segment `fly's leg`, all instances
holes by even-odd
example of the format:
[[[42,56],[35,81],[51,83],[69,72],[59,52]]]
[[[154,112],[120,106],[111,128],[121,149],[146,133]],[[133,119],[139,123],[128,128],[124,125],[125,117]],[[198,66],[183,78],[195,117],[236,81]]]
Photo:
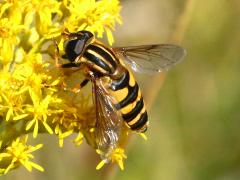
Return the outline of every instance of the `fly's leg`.
[[[75,64],[76,63],[70,63],[72,62],[64,64],[59,63],[60,56],[58,44],[57,44],[56,40],[53,39],[53,40],[55,47],[55,53],[54,57],[55,61],[55,66],[58,68],[65,68],[80,67]],[[78,84],[72,88],[67,88],[67,84],[63,83],[63,89],[74,93],[78,93],[81,89],[82,88],[89,82],[89,79],[85,79],[79,84]],[[76,71],[77,71],[81,69],[77,69]]]
[[[81,92],[80,91],[84,86],[86,86],[89,81],[89,79],[85,79],[79,84],[78,84],[72,88],[68,89],[72,92],[75,93]]]
[[[65,82],[62,86],[62,90],[63,89],[66,91],[68,91],[76,94],[80,92],[81,89],[85,86],[86,86],[89,81],[89,79],[84,79],[80,84],[76,84],[74,87],[70,88],[68,88],[68,86]]]
[[[66,68],[79,67],[74,63],[70,63],[72,62],[64,64],[59,63],[60,55],[59,56],[60,52],[59,54],[59,48],[57,43],[55,39],[53,39],[53,40],[55,47],[55,53],[54,57],[55,61],[55,66],[58,68]]]

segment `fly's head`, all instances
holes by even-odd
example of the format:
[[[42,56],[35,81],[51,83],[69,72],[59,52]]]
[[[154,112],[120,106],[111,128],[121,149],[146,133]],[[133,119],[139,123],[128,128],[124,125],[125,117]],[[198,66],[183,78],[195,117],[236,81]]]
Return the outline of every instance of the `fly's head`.
[[[83,54],[84,53],[86,48],[92,41],[94,37],[94,36],[91,32],[87,31],[81,31],[74,33],[70,33],[66,36],[68,36],[68,38],[64,43],[64,48],[65,54],[63,57],[69,60],[71,62],[79,63],[75,61],[80,58]]]

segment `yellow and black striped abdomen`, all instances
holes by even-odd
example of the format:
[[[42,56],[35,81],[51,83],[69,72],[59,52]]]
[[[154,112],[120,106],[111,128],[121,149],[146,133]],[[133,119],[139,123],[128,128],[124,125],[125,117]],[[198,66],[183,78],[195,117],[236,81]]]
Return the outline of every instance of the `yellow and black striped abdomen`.
[[[131,72],[126,69],[123,73],[121,77],[119,79],[115,80],[110,84],[111,94],[118,102],[119,103],[115,104],[116,109],[120,111],[124,120],[132,130],[140,132],[143,132],[147,130],[148,118],[144,103],[140,89]]]

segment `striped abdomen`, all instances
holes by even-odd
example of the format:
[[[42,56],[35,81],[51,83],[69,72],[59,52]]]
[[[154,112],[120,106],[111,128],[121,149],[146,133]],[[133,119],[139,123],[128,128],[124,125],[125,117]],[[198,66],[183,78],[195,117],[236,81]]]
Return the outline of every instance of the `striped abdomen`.
[[[115,104],[116,109],[120,111],[124,120],[132,130],[140,132],[143,132],[147,130],[148,118],[143,99],[141,93],[140,89],[133,76],[130,71],[126,69],[120,78],[116,80],[113,80],[110,86],[111,91],[111,95],[115,97],[118,102],[119,103]]]

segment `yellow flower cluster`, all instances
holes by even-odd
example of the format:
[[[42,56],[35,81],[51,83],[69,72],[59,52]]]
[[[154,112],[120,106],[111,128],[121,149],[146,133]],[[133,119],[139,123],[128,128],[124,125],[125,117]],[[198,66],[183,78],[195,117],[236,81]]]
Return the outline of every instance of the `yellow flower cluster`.
[[[106,163],[109,163],[109,161],[116,162],[117,162],[119,166],[121,169],[122,170],[124,169],[123,160],[124,159],[128,158],[127,157],[124,153],[124,149],[120,148],[115,148],[117,149],[114,149],[112,153],[106,158],[102,158],[104,159],[97,165],[96,169],[98,170],[102,168]],[[98,150],[96,152],[102,156],[105,156],[105,154],[102,154],[104,153]]]
[[[2,150],[2,152],[0,154],[0,172],[1,174],[5,174],[11,170],[19,166],[19,165],[23,165],[27,170],[32,171],[32,168],[38,169],[40,171],[44,171],[44,169],[42,167],[35,163],[29,160],[31,159],[35,158],[34,157],[31,153],[39,149],[44,145],[40,144],[39,144],[34,147],[34,146],[29,145],[25,144],[27,143],[28,136],[24,136],[26,137],[22,139],[18,138],[15,140],[7,147],[6,148],[2,147],[2,141],[0,141],[0,147]]]
[[[0,145],[0,174],[4,174],[22,164],[24,166],[31,171],[33,167],[43,172],[42,167],[29,160],[34,157],[30,154],[41,147],[43,145],[38,145],[34,147],[26,144],[27,138],[20,140],[21,136],[32,132],[34,139],[40,133],[56,134],[59,138],[59,146],[62,147],[64,138],[74,133],[77,135],[73,141],[76,145],[80,145],[85,137],[90,145],[96,148],[94,142],[93,135],[95,119],[94,109],[90,90],[82,91],[76,94],[66,91],[66,86],[72,86],[76,81],[80,82],[83,78],[80,73],[64,71],[55,67],[53,57],[55,50],[52,40],[53,38],[62,40],[61,34],[65,28],[73,32],[85,29],[95,33],[98,37],[102,37],[104,32],[106,33],[110,46],[113,42],[112,32],[116,23],[121,23],[119,0],[113,0],[33,0],[29,1],[23,0],[3,0],[0,5]],[[124,150],[119,147],[107,158],[113,162],[117,162],[121,168],[123,168]],[[98,169],[105,163],[104,159],[97,168]]]

